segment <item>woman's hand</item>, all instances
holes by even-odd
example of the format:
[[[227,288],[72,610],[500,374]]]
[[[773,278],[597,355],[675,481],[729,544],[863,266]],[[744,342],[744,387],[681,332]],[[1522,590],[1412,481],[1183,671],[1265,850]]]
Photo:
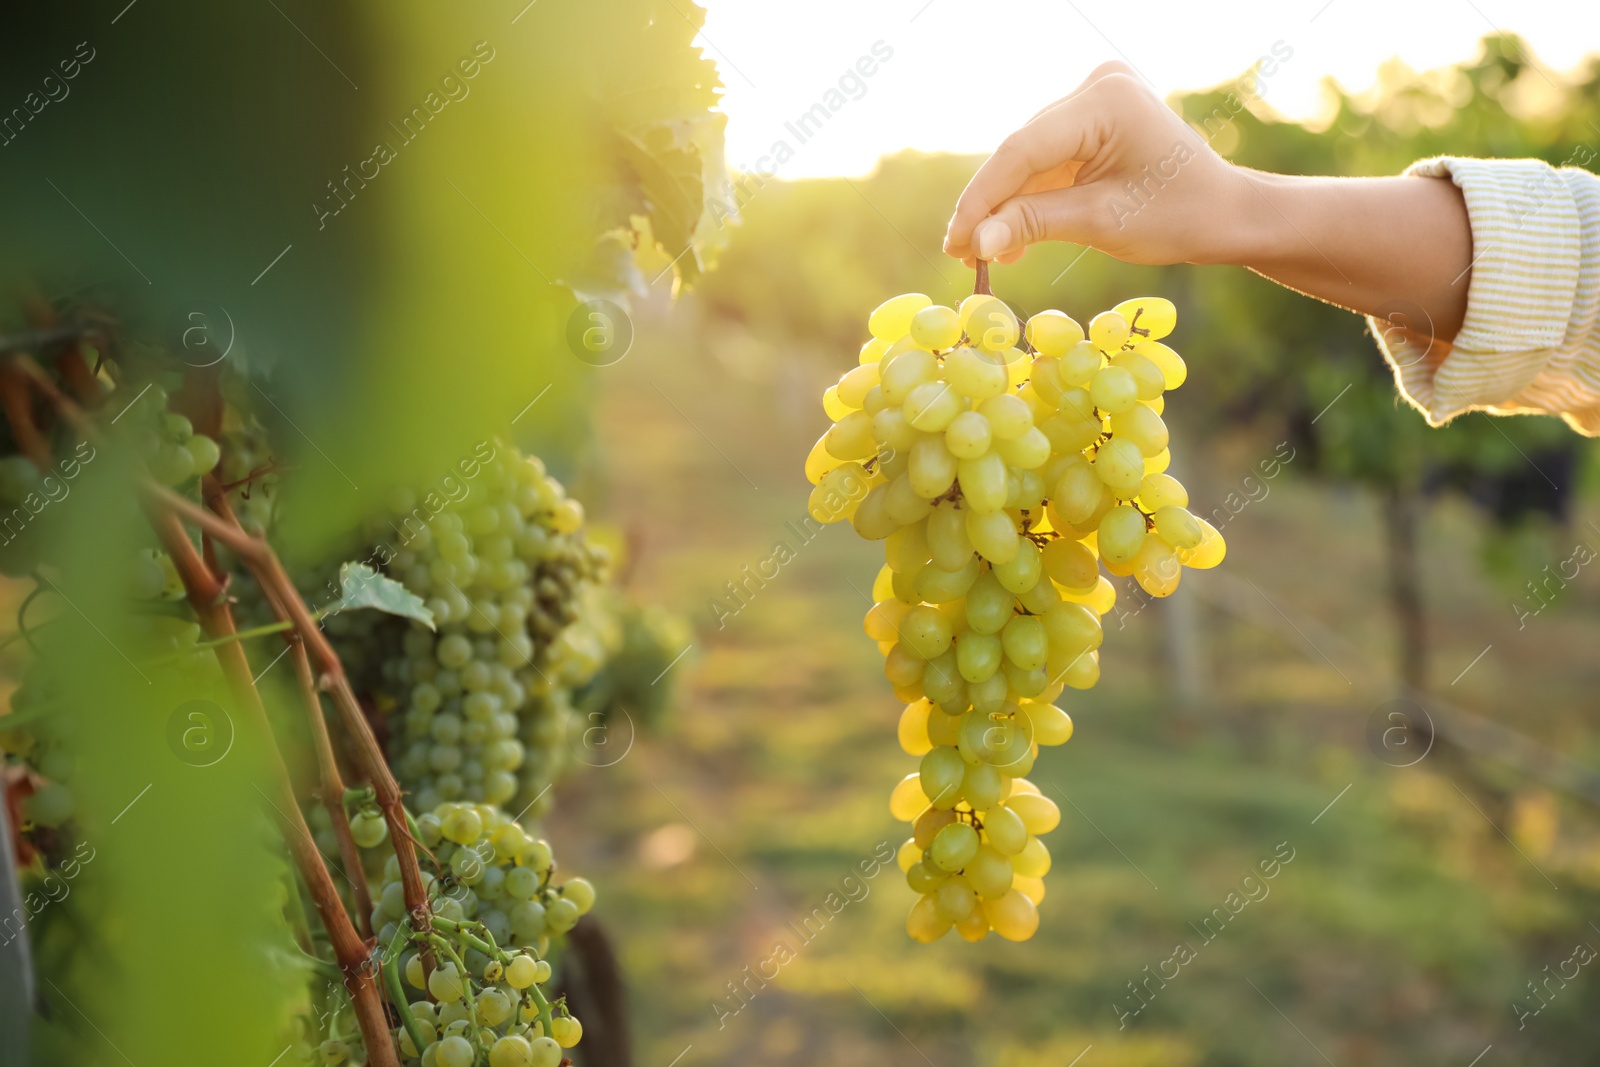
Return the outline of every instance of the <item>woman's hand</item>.
[[[1363,313],[1386,317],[1394,307],[1407,308],[1405,328],[1430,341],[1452,341],[1464,321],[1474,245],[1463,195],[1448,179],[1408,177],[1334,178],[1275,175],[1229,164],[1121,62],[1101,66],[1073,93],[1045,109],[1005,140],[968,183],[949,224],[943,249],[971,266],[977,258],[1014,263],[1031,243],[1053,240],[1087,246],[1136,264],[1223,263],[1244,266],[1305,294]]]
[[[1217,155],[1193,129],[1159,99],[1125,64],[1114,62],[1099,67],[1075,92],[1044,109],[1008,138],[981,167],[961,195],[945,238],[944,251],[971,264],[976,257],[1013,263],[1032,242],[1054,240],[1089,246],[1133,263],[1240,262],[1251,215],[1249,178]]]

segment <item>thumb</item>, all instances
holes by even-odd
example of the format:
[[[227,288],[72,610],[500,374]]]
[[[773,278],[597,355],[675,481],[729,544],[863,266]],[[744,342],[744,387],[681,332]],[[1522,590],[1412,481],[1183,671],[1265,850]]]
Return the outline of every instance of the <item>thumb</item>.
[[[1018,253],[1031,244],[1047,240],[1066,241],[1078,244],[1091,244],[1095,225],[1091,197],[1085,186],[1067,188],[1014,196],[1000,205],[995,212],[978,224],[973,233],[973,249],[979,258],[993,260],[1009,253]]]

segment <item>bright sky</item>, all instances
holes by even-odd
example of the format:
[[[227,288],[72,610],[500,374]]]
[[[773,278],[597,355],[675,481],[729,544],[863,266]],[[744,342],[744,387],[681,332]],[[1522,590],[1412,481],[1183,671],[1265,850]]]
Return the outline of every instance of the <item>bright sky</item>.
[[[1263,100],[1295,118],[1316,113],[1325,75],[1356,91],[1373,85],[1380,62],[1396,55],[1420,70],[1474,57],[1478,38],[1496,28],[1521,34],[1544,65],[1564,72],[1600,45],[1591,0],[951,0],[809,0],[802,4],[779,4],[771,0],[701,0],[709,13],[700,42],[719,65],[726,87],[728,162],[751,171],[779,138],[788,142],[795,156],[773,170],[782,178],[866,173],[879,156],[904,148],[985,152],[1037,110],[1073,89],[1098,63],[1119,57],[1133,64],[1161,92],[1209,87],[1239,74],[1281,41],[1293,54],[1264,85]],[[839,86],[844,76],[847,102],[805,142],[785,127]],[[893,55],[854,85],[849,72],[878,42]]]

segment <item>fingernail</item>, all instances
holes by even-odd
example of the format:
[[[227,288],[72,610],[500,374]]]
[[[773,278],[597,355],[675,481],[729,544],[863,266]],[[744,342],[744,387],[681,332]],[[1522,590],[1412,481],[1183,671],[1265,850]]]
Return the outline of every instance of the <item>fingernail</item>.
[[[1011,241],[1011,232],[1008,223],[998,219],[989,219],[979,224],[974,235],[974,245],[979,258],[991,259],[1001,252],[1007,249]]]

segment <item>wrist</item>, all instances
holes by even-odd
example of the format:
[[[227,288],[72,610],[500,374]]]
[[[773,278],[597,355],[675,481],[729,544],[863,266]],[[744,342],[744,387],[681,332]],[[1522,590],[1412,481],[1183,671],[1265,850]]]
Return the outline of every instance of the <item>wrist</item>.
[[[1291,246],[1288,239],[1293,236],[1293,229],[1284,213],[1285,201],[1292,200],[1298,178],[1278,175],[1229,164],[1220,185],[1214,217],[1217,231],[1208,242],[1204,263],[1263,269],[1282,259],[1284,249]]]

